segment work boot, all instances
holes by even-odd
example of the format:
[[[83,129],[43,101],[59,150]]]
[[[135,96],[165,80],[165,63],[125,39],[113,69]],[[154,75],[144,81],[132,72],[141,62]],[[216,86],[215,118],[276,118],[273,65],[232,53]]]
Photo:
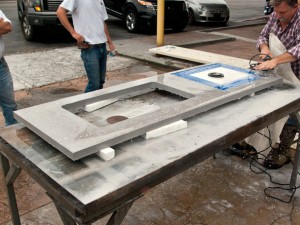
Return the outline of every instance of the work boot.
[[[269,153],[266,158],[264,162],[264,167],[270,169],[277,169],[290,162],[291,154],[291,148],[290,148],[293,143],[297,131],[296,127],[289,125],[285,125],[280,135],[280,143],[275,145]]]

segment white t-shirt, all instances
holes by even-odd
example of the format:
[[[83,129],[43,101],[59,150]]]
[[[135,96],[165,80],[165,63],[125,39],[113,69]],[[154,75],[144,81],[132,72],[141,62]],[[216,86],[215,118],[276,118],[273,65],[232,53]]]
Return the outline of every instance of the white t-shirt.
[[[0,60],[4,55],[5,47],[4,42],[1,34],[0,37]],[[6,17],[4,13],[0,10],[0,18],[3,18],[5,22],[7,22],[11,23],[11,21]]]
[[[84,37],[86,41],[92,44],[98,44],[103,43],[107,41],[106,35],[104,31],[104,21],[108,19],[108,17],[105,6],[103,0],[64,0],[60,6],[71,12],[75,31]]]

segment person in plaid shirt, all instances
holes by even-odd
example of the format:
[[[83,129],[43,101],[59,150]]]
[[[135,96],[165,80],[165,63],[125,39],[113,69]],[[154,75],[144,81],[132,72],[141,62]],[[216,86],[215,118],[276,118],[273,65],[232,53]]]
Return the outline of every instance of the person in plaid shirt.
[[[260,34],[257,43],[257,47],[261,53],[272,56],[268,45],[269,41],[269,34],[272,33],[281,41],[288,51],[284,53],[267,61],[260,63],[255,69],[262,70],[267,70],[275,68],[279,64],[285,63],[289,62],[295,75],[300,79],[300,8],[298,7],[297,0],[273,0],[274,8],[274,12],[271,14],[268,22]]]
[[[259,36],[256,47],[260,50],[262,60],[267,55],[272,56],[272,60],[262,61],[254,69],[261,70],[268,70],[273,69],[280,64],[289,63],[291,64],[291,69],[298,79],[300,79],[300,7],[298,7],[298,0],[273,0],[274,11],[270,16],[268,22],[263,29]],[[290,161],[291,153],[291,146],[297,132],[296,122],[291,117],[289,119],[282,129],[280,136],[280,143],[276,143],[264,161],[264,167],[271,169],[276,169],[281,167]],[[269,36],[272,32],[282,43],[287,51],[273,58],[269,47]]]

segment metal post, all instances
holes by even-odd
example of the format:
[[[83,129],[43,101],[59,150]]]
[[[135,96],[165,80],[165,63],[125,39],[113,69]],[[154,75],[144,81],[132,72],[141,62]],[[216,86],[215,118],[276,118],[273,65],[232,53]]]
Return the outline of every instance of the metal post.
[[[157,46],[159,47],[164,45],[164,29],[165,7],[165,0],[157,0]]]
[[[295,186],[296,188],[296,183],[297,179],[298,171],[300,164],[300,136],[297,141],[296,153],[294,161],[292,174],[290,180],[290,187],[294,188]],[[297,121],[297,127],[299,132],[300,129],[300,117],[298,111],[297,113],[293,113],[291,116],[296,123]],[[300,135],[299,133],[297,134]]]
[[[290,187],[292,188],[296,187],[296,183],[297,179],[298,171],[300,164],[300,139],[298,138],[296,150],[296,153],[293,166],[293,169],[290,181]]]

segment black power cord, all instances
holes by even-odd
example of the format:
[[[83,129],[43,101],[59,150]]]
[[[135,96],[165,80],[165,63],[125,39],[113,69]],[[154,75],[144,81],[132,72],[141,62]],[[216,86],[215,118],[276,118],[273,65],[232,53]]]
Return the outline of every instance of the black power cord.
[[[289,203],[291,202],[296,191],[300,186],[286,188],[285,186],[289,186],[291,184],[287,184],[281,183],[274,181],[270,173],[267,172],[268,169],[263,166],[259,161],[259,160],[263,160],[267,158],[263,153],[264,152],[270,148],[272,148],[271,132],[270,131],[269,127],[267,127],[268,132],[269,136],[266,135],[259,132],[256,132],[259,134],[263,136],[268,139],[269,143],[269,145],[264,149],[256,153],[256,156],[252,155],[250,156],[252,157],[242,157],[243,159],[247,159],[249,162],[249,166],[251,171],[257,174],[266,174],[269,178],[271,183],[278,186],[274,187],[266,187],[264,190],[265,195],[269,197],[285,203]],[[280,189],[280,190],[292,192],[290,195],[288,200],[285,200],[268,193],[269,189],[270,191],[272,189]],[[229,152],[225,150],[221,152],[225,155],[231,155],[233,154],[227,153]],[[299,171],[297,175],[300,175]],[[290,161],[292,165],[294,164]],[[299,130],[298,133],[299,135]]]
[[[260,164],[257,160],[251,159],[250,163],[250,167],[251,171],[257,174],[266,174],[269,178],[270,182],[279,186],[271,187],[266,187],[264,190],[265,195],[269,197],[285,203],[289,203],[291,202],[296,191],[300,186],[292,187],[285,188],[284,186],[288,186],[290,185],[289,183],[283,184],[285,183],[280,183],[273,180],[271,175],[266,171],[269,169],[262,169],[263,165]],[[279,189],[285,191],[292,191],[291,195],[290,195],[288,200],[283,200],[285,199],[280,198],[268,193],[269,189],[270,191],[272,189]],[[260,171],[260,172],[254,170],[253,167],[254,167]],[[263,158],[257,158],[260,159],[265,159]],[[256,165],[255,164],[255,163],[259,165],[258,166]],[[299,175],[299,172],[298,173]]]
[[[249,61],[249,65],[252,70],[255,70],[255,67],[261,63],[259,62],[254,63],[253,61],[256,57],[265,56],[262,60],[264,62],[272,59],[268,54],[260,53],[258,54],[257,54],[252,57],[251,58]]]
[[[291,202],[296,191],[300,186],[293,187],[289,187],[290,184],[288,183],[286,184],[277,182],[273,180],[271,175],[268,173],[266,168],[262,169],[264,167],[258,161],[258,159],[266,159],[266,156],[261,153],[267,150],[267,149],[271,147],[272,149],[272,145],[271,134],[269,128],[267,127],[269,133],[269,137],[259,132],[258,133],[263,136],[269,140],[269,146],[265,149],[261,151],[258,152],[259,155],[263,156],[263,158],[258,158],[255,160],[252,158],[249,164],[250,168],[251,171],[257,174],[266,174],[269,178],[271,183],[272,183],[279,186],[273,187],[266,187],[264,190],[265,195],[269,197],[277,200],[281,202],[287,203],[291,203]],[[269,190],[273,190],[271,189],[280,189],[280,190],[292,192],[290,195],[288,200],[283,200],[285,199],[280,198],[268,193]],[[260,171],[260,172],[255,171],[253,168],[254,167]],[[290,159],[290,162],[293,166],[293,164]],[[288,186],[288,188],[284,187],[287,186]],[[299,131],[297,131],[298,133],[299,135]],[[300,175],[299,171],[298,174],[299,175]]]

